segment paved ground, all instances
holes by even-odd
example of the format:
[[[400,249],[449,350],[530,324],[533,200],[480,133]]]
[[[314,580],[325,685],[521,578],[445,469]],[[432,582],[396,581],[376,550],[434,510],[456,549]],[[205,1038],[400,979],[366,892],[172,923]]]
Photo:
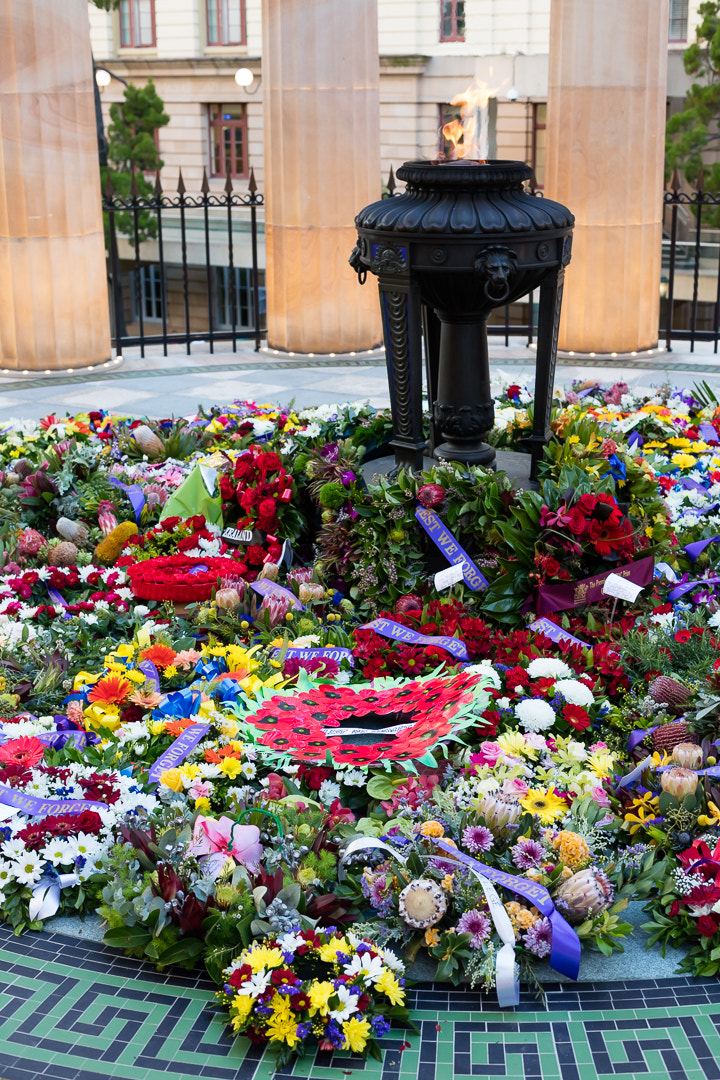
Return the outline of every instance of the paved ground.
[[[80,369],[73,373],[41,374],[0,373],[0,422],[15,418],[38,418],[54,411],[60,415],[99,407],[154,417],[181,416],[195,411],[199,407],[240,398],[260,401],[295,402],[296,407],[368,398],[374,406],[388,405],[384,352],[380,349],[358,355],[328,356],[292,356],[267,350],[255,353],[249,343],[240,343],[236,354],[224,345],[212,356],[198,343],[189,357],[179,346],[172,347],[167,358],[154,346],[143,360],[136,349],[128,352],[119,363],[112,361],[91,371]],[[631,388],[650,388],[666,381],[688,387],[703,379],[720,392],[720,358],[709,345],[701,344],[692,355],[686,347],[670,354],[656,350],[638,356],[579,359],[570,355],[559,360],[556,382],[567,384],[576,378],[596,377],[605,381],[625,380]],[[505,372],[513,379],[533,386],[535,353],[513,338],[508,348],[500,339],[490,339],[492,373]]]

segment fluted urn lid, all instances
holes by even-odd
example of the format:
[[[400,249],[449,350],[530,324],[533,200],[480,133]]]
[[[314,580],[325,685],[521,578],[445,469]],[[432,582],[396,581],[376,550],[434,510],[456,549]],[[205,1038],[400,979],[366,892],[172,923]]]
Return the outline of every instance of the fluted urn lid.
[[[358,228],[392,232],[422,234],[522,233],[572,228],[575,219],[566,207],[549,199],[533,196],[524,190],[523,183],[533,176],[532,168],[522,162],[506,160],[474,161],[462,160],[457,162],[418,161],[405,163],[397,172],[397,177],[407,183],[404,194],[370,204],[355,219]]]

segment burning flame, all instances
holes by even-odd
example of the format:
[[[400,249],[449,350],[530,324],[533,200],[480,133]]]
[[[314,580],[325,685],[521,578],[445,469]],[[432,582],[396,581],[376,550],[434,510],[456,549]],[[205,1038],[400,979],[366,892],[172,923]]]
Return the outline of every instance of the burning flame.
[[[475,78],[470,86],[463,92],[455,96],[449,104],[461,106],[461,121],[454,120],[442,126],[442,133],[447,145],[444,156],[448,160],[468,159],[483,160],[489,156],[488,105],[489,99],[497,94],[499,88],[490,88],[488,84]]]

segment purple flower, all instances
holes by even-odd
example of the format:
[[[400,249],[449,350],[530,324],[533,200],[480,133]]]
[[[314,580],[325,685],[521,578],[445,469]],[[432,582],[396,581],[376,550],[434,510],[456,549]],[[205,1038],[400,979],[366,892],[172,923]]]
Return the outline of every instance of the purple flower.
[[[296,1028],[296,1034],[298,1038],[303,1039],[307,1038],[311,1029],[311,1023],[299,1023]]]
[[[466,827],[463,833],[463,844],[471,853],[475,854],[489,851],[493,846],[494,840],[492,832],[484,826],[478,825]]]
[[[540,867],[545,857],[545,852],[541,844],[534,840],[525,838],[521,838],[516,845],[512,846],[511,853],[512,859],[514,863],[519,869],[524,870]]]
[[[483,913],[477,910],[471,910],[464,913],[458,921],[456,928],[456,933],[471,933],[471,938],[469,943],[471,948],[476,949],[480,949],[485,939],[489,936],[491,924],[489,917]]]
[[[379,1038],[390,1032],[391,1026],[381,1014],[371,1020],[371,1025],[374,1035]]]
[[[338,460],[339,448],[337,442],[333,442],[324,445],[320,450],[321,457],[326,461],[332,463]]]
[[[523,940],[527,948],[535,955],[541,958],[549,955],[551,951],[552,935],[552,926],[548,918],[542,918],[531,927],[527,931],[523,936]]]
[[[347,470],[342,472],[340,477],[342,484],[346,487],[350,487],[356,479],[356,474],[351,470]]]

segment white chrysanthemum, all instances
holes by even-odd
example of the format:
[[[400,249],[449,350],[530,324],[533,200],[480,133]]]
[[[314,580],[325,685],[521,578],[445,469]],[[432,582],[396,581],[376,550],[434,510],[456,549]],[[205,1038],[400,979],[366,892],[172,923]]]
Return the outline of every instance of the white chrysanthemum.
[[[42,850],[41,854],[43,859],[50,862],[55,866],[62,864],[67,864],[74,861],[75,855],[66,840],[62,838],[55,838]]]
[[[484,676],[491,681],[495,689],[501,689],[502,684],[499,673],[496,671],[489,660],[485,660],[465,668],[465,673],[473,675],[480,675]]]
[[[575,679],[565,679],[558,681],[555,685],[555,692],[561,694],[565,701],[571,704],[584,707],[591,706],[594,702],[594,696],[592,692],[586,685]]]
[[[324,780],[321,784],[318,793],[319,800],[323,805],[330,806],[334,801],[340,797],[341,792],[340,785],[331,780]]]
[[[524,730],[534,732],[544,731],[552,727],[555,721],[555,713],[550,705],[546,702],[541,700],[528,698],[521,701],[515,706],[514,713]]]
[[[527,669],[528,675],[532,678],[546,678],[565,679],[572,676],[572,669],[565,663],[559,659],[543,657],[532,660]]]
[[[367,779],[366,773],[359,769],[351,769],[340,777],[341,780],[344,785],[350,787],[364,787]]]

